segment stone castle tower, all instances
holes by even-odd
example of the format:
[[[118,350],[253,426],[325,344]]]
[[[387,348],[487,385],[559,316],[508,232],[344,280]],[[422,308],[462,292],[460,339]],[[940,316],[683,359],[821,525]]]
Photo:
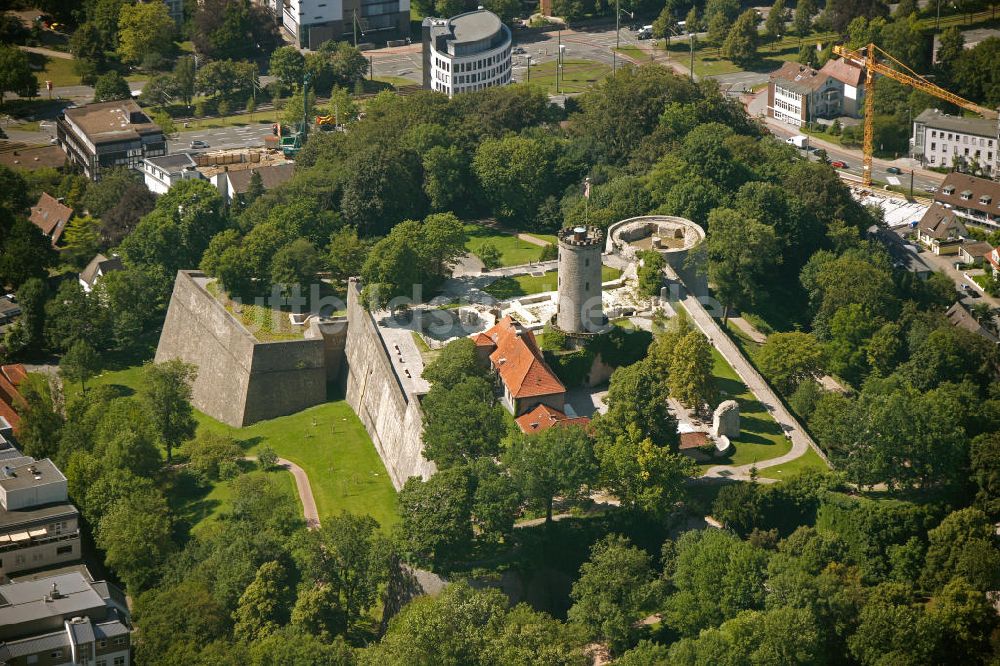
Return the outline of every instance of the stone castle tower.
[[[558,290],[557,311],[554,322],[557,329],[567,334],[584,336],[603,332],[607,327],[607,319],[603,312],[602,303],[602,253],[604,246],[604,231],[594,226],[577,226],[563,229],[558,233]]]

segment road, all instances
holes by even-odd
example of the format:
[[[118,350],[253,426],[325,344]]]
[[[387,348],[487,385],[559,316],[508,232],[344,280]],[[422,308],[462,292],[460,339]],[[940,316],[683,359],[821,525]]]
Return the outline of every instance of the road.
[[[886,178],[893,177],[886,171],[890,167],[896,167],[902,170],[903,174],[895,176],[903,186],[909,186],[909,171],[914,169],[914,192],[922,192],[927,188],[940,186],[945,175],[923,169],[917,160],[906,157],[902,157],[894,160],[873,159],[872,177],[876,181],[888,182]],[[753,117],[762,117],[771,133],[780,138],[785,139],[801,133],[796,127],[773,119],[766,115],[767,101],[767,90],[762,90],[752,96],[747,106],[748,113]],[[809,139],[812,146],[817,148],[822,147],[827,153],[831,161],[841,161],[847,164],[847,168],[841,170],[860,177],[862,173],[863,156],[861,151],[844,148],[810,135]]]
[[[200,140],[206,142],[211,150],[240,148],[256,146],[263,146],[265,136],[272,135],[270,124],[253,123],[248,125],[181,131],[168,140],[168,152],[171,154],[191,151],[190,143],[195,140]]]

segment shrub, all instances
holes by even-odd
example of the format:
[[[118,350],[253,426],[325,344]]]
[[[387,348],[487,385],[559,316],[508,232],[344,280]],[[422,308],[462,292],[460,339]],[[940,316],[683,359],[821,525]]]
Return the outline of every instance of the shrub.
[[[258,450],[257,457],[260,467],[265,470],[270,470],[277,466],[278,462],[278,456],[274,450],[269,445],[264,445]]]

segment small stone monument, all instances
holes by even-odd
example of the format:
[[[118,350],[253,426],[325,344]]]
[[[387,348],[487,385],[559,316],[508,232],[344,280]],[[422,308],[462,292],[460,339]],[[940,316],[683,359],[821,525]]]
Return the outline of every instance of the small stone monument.
[[[713,423],[711,433],[715,438],[726,437],[730,439],[735,439],[739,437],[740,433],[740,419],[739,404],[734,400],[726,400],[718,405],[713,414]]]

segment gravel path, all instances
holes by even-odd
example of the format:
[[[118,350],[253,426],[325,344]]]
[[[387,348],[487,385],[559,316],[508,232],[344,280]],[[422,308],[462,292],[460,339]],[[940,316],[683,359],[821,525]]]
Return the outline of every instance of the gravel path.
[[[293,474],[298,494],[303,507],[303,512],[308,530],[320,527],[320,521],[316,505],[307,474],[300,466],[284,458],[277,458],[277,466],[287,470]],[[257,461],[257,456],[245,456],[246,460]]]

